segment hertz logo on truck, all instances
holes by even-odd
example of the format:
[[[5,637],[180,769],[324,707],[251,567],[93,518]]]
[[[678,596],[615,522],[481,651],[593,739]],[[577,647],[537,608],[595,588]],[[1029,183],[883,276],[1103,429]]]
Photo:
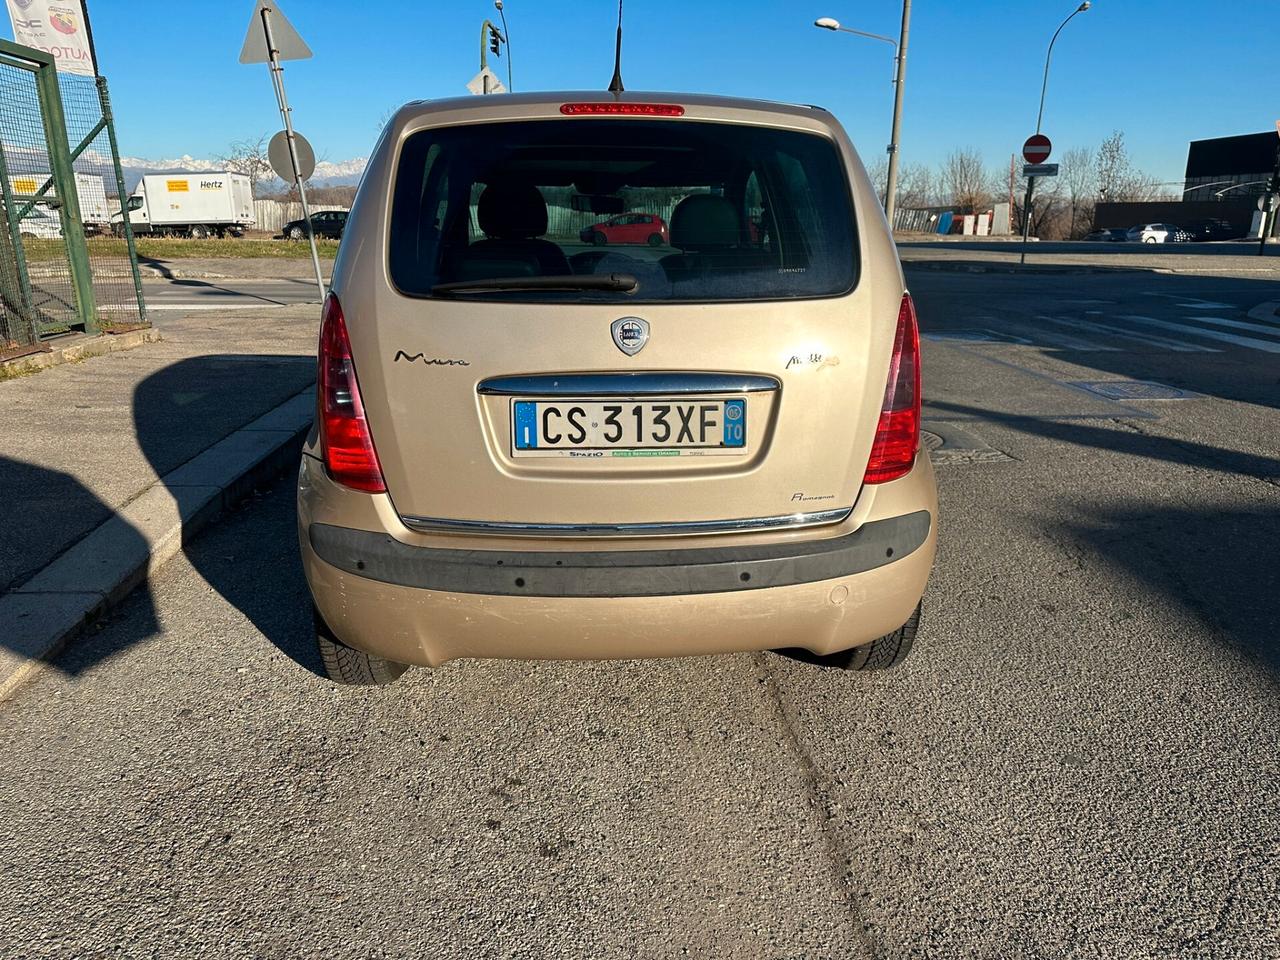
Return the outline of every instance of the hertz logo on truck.
[[[219,180],[200,180],[200,190],[219,190],[223,189],[223,181]]]

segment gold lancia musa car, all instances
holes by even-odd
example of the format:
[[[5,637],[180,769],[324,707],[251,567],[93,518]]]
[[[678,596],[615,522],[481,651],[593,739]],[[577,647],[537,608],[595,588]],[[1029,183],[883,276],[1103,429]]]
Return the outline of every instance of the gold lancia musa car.
[[[786,648],[817,661],[858,669],[895,665],[910,650],[936,546],[937,498],[929,457],[920,450],[920,356],[916,315],[875,190],[842,127],[822,109],[693,95],[572,93],[515,95],[410,103],[391,119],[364,173],[322,312],[317,418],[302,459],[298,489],[300,543],[324,665],[335,682],[389,683],[410,664],[436,666],[455,658],[638,658]],[[649,225],[635,231],[587,229],[622,220]]]

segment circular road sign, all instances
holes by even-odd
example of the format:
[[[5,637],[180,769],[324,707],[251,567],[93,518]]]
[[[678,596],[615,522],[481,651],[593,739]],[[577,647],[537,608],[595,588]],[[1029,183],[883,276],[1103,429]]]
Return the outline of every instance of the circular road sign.
[[[286,184],[294,183],[294,175],[289,154],[287,131],[281,130],[274,135],[268,145],[268,159],[273,170]],[[314,152],[308,141],[299,133],[294,131],[294,142],[298,160],[300,179],[304,182],[310,178],[314,172],[316,162]]]
[[[1041,134],[1034,134],[1026,140],[1023,147],[1023,155],[1026,161],[1033,164],[1046,162],[1051,153],[1051,142],[1048,137]]]

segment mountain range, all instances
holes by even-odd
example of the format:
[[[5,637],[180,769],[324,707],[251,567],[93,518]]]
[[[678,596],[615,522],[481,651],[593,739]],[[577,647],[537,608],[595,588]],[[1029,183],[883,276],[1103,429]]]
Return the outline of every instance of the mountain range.
[[[188,154],[177,158],[153,159],[126,156],[120,158],[127,189],[132,192],[143,175],[155,173],[180,173],[216,171],[224,168],[215,160],[195,158]],[[315,172],[309,183],[318,186],[353,185],[357,183],[367,163],[367,158],[359,157],[337,162],[322,160],[317,162]],[[277,178],[260,181],[260,189],[271,191],[285,185]]]

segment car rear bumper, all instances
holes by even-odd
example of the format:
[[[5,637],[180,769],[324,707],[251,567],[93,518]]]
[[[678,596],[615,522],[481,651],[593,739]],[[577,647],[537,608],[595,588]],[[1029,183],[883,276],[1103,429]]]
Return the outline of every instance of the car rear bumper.
[[[872,515],[836,527],[835,535],[763,535],[735,538],[732,546],[677,546],[671,549],[601,549],[601,543],[501,544],[501,548],[471,549],[486,539],[469,536],[442,538],[446,546],[429,546],[377,510],[351,517],[352,498],[378,499],[336,486],[313,457],[304,457],[299,487],[299,532],[304,568],[319,612],[339,639],[352,646],[400,662],[434,666],[459,657],[558,659],[655,658],[798,646],[823,655],[856,646],[890,632],[910,618],[923,593],[936,547],[936,496],[927,455],[908,476],[877,489]]]

